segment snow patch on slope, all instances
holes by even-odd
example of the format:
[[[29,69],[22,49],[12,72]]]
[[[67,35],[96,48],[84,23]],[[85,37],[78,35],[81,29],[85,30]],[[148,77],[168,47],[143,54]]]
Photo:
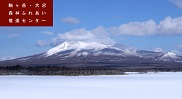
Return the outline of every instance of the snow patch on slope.
[[[178,58],[176,54],[171,52],[167,52],[167,53],[163,55],[160,59],[160,60],[167,61],[171,60],[172,59],[177,59]]]
[[[171,52],[166,53],[163,57],[166,57],[177,58],[176,54]]]

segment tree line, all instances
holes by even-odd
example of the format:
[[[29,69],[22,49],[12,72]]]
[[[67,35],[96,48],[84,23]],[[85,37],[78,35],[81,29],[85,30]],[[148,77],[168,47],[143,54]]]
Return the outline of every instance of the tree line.
[[[180,67],[174,67],[170,68],[166,67],[157,67],[159,68],[153,67],[121,67],[117,68],[97,67],[84,68],[76,67],[56,66],[47,65],[47,66],[28,66],[14,65],[16,66],[11,66],[1,67],[0,65],[0,75],[54,75],[67,76],[71,76],[88,75],[124,75],[126,71],[127,72],[137,72],[141,74],[149,72],[156,72],[154,73],[161,72],[177,72],[182,71],[182,68]]]
[[[0,70],[0,75],[57,75],[70,76],[87,75],[123,75],[124,73],[121,69],[111,68],[79,68],[77,67],[73,68],[75,67],[57,66],[45,66],[29,67],[24,67],[20,65],[15,65],[17,66],[13,66],[1,67]]]

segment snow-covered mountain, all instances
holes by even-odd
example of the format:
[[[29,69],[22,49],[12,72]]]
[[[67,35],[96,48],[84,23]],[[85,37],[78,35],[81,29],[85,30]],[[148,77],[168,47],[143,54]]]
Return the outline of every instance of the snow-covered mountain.
[[[82,55],[86,55],[90,53],[86,52],[90,50],[97,52],[97,51],[101,51],[101,50],[109,48],[117,50],[120,50],[111,46],[113,45],[108,45],[100,43],[94,42],[83,42],[79,41],[77,42],[64,42],[61,44],[53,48],[46,52],[45,56],[47,56],[47,57],[55,54],[59,54],[58,53],[67,51],[72,50],[71,54],[74,55],[79,54],[77,53],[81,54],[81,53],[78,52],[82,52],[82,54]]]
[[[86,56],[90,55],[90,56],[94,55],[92,56],[105,55],[126,56],[140,56],[138,52],[137,54],[137,50],[129,48],[128,49],[124,48],[121,48],[117,47],[114,45],[105,44],[96,42],[80,42],[82,41],[75,42],[66,42],[68,41],[61,43],[63,44],[58,45],[55,47],[49,50],[45,53],[45,57],[49,57],[57,55],[60,56],[67,54],[67,56]]]
[[[125,49],[127,48],[116,47],[115,45],[111,45],[95,42],[80,42],[82,41],[74,42],[67,42],[67,41],[49,50],[45,53],[45,57],[49,57],[55,55],[59,56],[67,54],[67,57],[76,56],[83,56],[94,55],[92,56],[105,55],[122,56],[126,57],[127,56],[134,56],[147,59],[153,59],[161,61],[174,61],[178,59],[180,59],[182,58],[174,53],[170,52],[154,52],[138,50],[133,49],[129,48]]]
[[[82,66],[86,67],[99,66],[113,67],[132,66],[152,66],[165,65],[165,66],[173,64],[178,64],[176,65],[182,64],[182,57],[175,54],[176,53],[168,52],[155,52],[140,50],[135,50],[137,49],[119,47],[115,45],[103,44],[104,43],[95,42],[91,42],[71,41],[66,41],[62,43],[44,53],[39,54],[31,56],[25,57],[20,58],[12,60],[0,62],[0,65],[4,66],[11,65],[15,65],[17,64],[29,66],[43,66],[48,65],[69,66],[75,66],[77,67]]]

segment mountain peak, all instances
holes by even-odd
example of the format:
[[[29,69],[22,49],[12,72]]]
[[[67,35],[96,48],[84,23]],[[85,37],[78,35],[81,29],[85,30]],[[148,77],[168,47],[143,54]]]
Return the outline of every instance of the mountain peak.
[[[164,54],[161,58],[161,60],[166,61],[168,61],[172,59],[173,60],[178,58],[176,54],[172,52],[168,52]]]
[[[167,57],[176,58],[177,57],[175,53],[169,52],[168,52],[164,55],[163,56],[163,57]]]
[[[72,50],[79,51],[84,49],[87,50],[91,49],[94,50],[101,50],[105,48],[111,47],[113,45],[107,45],[102,43],[96,42],[89,42],[75,41],[77,42],[71,41],[69,42],[67,41],[64,42],[51,49],[47,51],[46,55],[47,57],[63,51]]]

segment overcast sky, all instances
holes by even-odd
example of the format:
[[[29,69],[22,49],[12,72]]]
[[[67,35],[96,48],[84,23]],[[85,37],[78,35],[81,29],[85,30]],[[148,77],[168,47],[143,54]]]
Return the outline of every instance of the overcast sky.
[[[171,51],[181,55],[182,49],[182,0],[54,0],[54,27],[0,27],[0,60],[8,58],[27,56],[44,52],[58,44],[64,41],[68,40],[95,41],[110,44],[119,43],[130,46],[134,48],[145,50],[154,51]]]

